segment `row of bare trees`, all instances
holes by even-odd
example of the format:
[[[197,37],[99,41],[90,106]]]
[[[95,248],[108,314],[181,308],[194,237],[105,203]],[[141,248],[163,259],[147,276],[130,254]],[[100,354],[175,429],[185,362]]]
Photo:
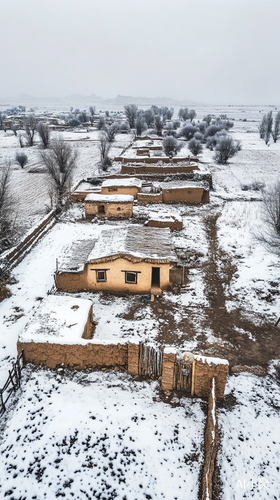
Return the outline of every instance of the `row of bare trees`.
[[[266,144],[267,145],[268,145],[271,137],[273,138],[274,143],[276,143],[280,136],[280,111],[277,112],[275,117],[273,117],[272,111],[271,111],[264,115],[260,124],[259,127],[260,138],[264,140]]]

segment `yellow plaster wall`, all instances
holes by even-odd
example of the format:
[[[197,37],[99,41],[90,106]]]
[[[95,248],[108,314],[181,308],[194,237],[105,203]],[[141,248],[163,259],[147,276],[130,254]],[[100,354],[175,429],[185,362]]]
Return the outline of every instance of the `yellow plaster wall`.
[[[144,262],[134,263],[122,258],[120,258],[113,261],[98,263],[100,264],[87,264],[86,268],[87,278],[87,288],[94,291],[101,290],[114,292],[143,293],[150,292],[151,288],[152,267],[160,267],[160,287],[165,290],[169,285],[169,272],[170,264],[155,264]],[[140,271],[137,277],[137,284],[131,284],[125,283],[125,273],[121,271]],[[107,282],[96,282],[96,269],[107,269]]]
[[[162,191],[163,203],[176,203],[180,202],[193,203],[201,203],[203,197],[204,189],[199,187],[191,187],[187,188],[175,188],[169,190],[164,188]]]
[[[120,217],[127,218],[132,217],[132,202],[124,203],[119,203],[115,202],[111,203],[93,202],[85,202],[85,211],[86,217],[89,217],[97,215],[100,217]],[[100,205],[104,205],[105,213],[103,214],[99,214],[98,211]]]
[[[101,189],[101,193],[103,194],[110,195],[121,194],[130,195],[134,196],[135,200],[137,198],[137,194],[139,190],[139,188],[135,186],[116,186],[114,191],[112,191],[108,190],[114,187],[112,186],[111,188],[102,186]]]

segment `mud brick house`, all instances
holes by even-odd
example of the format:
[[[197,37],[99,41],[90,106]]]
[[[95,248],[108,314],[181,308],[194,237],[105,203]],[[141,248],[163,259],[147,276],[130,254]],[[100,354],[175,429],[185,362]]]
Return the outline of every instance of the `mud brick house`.
[[[131,195],[106,195],[101,193],[99,194],[88,194],[85,199],[85,210],[86,218],[91,218],[95,216],[101,217],[116,218],[127,218],[132,217],[133,211],[133,207],[134,197]]]
[[[121,179],[120,178],[114,179],[108,179],[102,183],[101,189],[101,193],[110,195],[114,194],[131,195],[136,199],[137,193],[141,191],[142,185],[142,181],[134,177],[129,178],[125,178]]]
[[[55,277],[57,290],[68,292],[87,291],[106,291],[114,293],[149,293],[160,296],[163,289],[168,289],[172,281],[172,272],[179,260],[173,250],[170,229],[143,226],[139,225],[129,225],[123,228],[103,230],[97,241],[89,240],[76,243],[71,249],[64,262],[59,265]]]
[[[141,192],[137,194],[138,203],[146,204],[151,203],[178,203],[197,204],[209,202],[209,191],[202,182],[188,182],[173,181],[167,182],[154,183],[151,192]]]

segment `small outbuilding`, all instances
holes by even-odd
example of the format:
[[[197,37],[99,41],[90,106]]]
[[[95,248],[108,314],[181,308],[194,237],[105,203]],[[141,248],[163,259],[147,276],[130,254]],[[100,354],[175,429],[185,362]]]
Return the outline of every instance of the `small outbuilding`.
[[[102,194],[107,194],[111,195],[113,194],[132,195],[136,200],[137,196],[137,193],[141,191],[142,185],[142,181],[134,177],[129,178],[124,178],[108,179],[102,183],[101,190]]]
[[[58,290],[70,292],[84,291],[106,291],[120,293],[152,293],[159,296],[162,290],[170,287],[170,271],[176,264],[178,259],[173,250],[170,229],[168,228],[146,227],[139,225],[130,225],[124,228],[105,230],[101,232],[99,239],[94,243],[89,241],[77,243],[72,249],[64,262],[60,264],[56,273],[56,285]],[[80,260],[77,247],[79,243],[81,247]]]
[[[127,218],[132,217],[133,211],[133,207],[134,197],[131,195],[106,195],[101,193],[99,194],[88,194],[85,199],[85,210],[86,218],[91,218],[96,216],[100,217],[117,218]]]

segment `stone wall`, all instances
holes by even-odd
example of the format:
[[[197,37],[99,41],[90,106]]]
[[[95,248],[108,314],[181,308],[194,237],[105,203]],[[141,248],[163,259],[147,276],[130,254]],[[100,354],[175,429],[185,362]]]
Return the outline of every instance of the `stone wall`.
[[[183,225],[182,221],[176,220],[157,220],[149,219],[148,224],[149,227],[169,228],[172,230],[181,230],[183,226]]]

